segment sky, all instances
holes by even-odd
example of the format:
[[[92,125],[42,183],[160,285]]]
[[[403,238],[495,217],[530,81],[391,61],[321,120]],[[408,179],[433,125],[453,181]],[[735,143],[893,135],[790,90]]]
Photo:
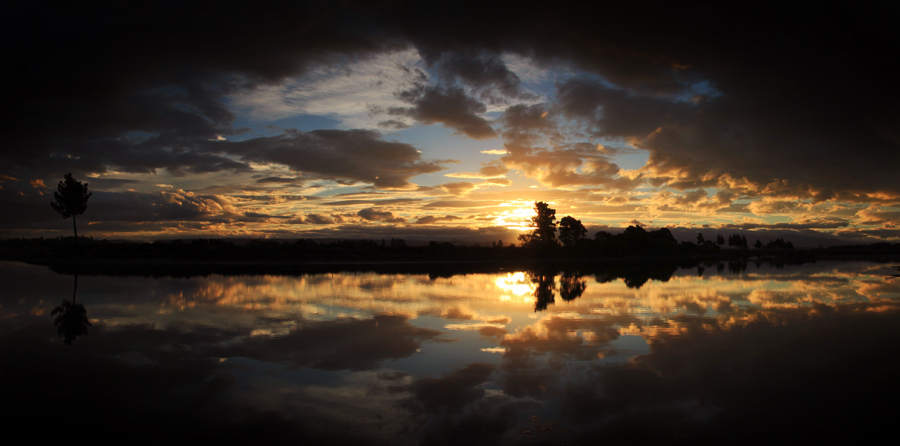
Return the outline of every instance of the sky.
[[[896,59],[898,5],[886,2],[817,4],[813,7],[758,2],[728,9],[662,2],[606,3],[589,12],[578,2],[419,2],[399,1],[323,2],[156,2],[144,5],[50,5],[20,1],[3,13],[3,103],[9,112],[0,125],[0,237],[69,236],[73,227],[49,206],[57,183],[70,172],[93,192],[84,215],[78,216],[79,235],[111,239],[236,238],[391,238],[469,242],[512,241],[527,228],[534,201],[549,202],[559,218],[571,214],[594,232],[634,226],[679,228],[682,239],[700,231],[770,239],[778,235],[810,245],[900,241],[900,88],[890,61]]]

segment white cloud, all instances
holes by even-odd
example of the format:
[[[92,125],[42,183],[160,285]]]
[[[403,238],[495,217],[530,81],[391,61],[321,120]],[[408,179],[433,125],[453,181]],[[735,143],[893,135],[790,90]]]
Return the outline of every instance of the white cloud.
[[[231,100],[237,109],[248,114],[253,120],[277,120],[301,114],[327,116],[339,119],[343,128],[377,128],[377,124],[383,117],[369,117],[369,107],[393,107],[407,105],[394,97],[394,93],[409,88],[417,78],[416,68],[424,65],[415,49],[400,52],[380,55],[347,65],[331,66],[319,66],[303,76],[291,79],[279,85],[263,86],[231,96]]]

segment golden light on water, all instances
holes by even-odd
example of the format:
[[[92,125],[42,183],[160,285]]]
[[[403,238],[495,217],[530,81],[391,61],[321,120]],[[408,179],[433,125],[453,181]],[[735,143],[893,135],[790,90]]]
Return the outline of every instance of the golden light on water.
[[[514,273],[509,273],[505,276],[498,276],[495,282],[496,286],[505,292],[505,294],[500,296],[500,300],[511,300],[513,296],[525,296],[526,299],[530,299],[534,291],[534,284],[527,280],[523,272],[516,272]]]

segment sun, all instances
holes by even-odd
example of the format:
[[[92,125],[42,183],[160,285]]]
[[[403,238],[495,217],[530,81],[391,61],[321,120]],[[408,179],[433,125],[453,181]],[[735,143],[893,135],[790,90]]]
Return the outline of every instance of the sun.
[[[500,204],[501,207],[508,207],[509,209],[501,212],[493,221],[494,225],[506,227],[506,228],[521,231],[527,231],[531,230],[531,218],[535,216],[534,206],[533,202],[522,200],[515,200]]]

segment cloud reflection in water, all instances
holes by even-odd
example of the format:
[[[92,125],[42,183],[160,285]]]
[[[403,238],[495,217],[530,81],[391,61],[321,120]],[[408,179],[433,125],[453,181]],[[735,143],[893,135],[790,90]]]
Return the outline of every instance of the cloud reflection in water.
[[[314,276],[212,276],[187,279],[81,276],[77,300],[91,309],[92,334],[65,348],[53,332],[50,310],[72,287],[49,271],[3,263],[0,275],[5,281],[34,280],[34,287],[11,286],[0,305],[0,347],[9,365],[2,368],[3,399],[21,408],[11,422],[39,423],[50,414],[61,382],[67,398],[82,403],[63,423],[94,425],[99,439],[116,437],[117,430],[231,442],[237,439],[321,440],[330,443],[527,443],[537,438],[531,416],[556,422],[552,437],[578,443],[603,440],[746,443],[873,434],[896,413],[891,400],[899,389],[894,378],[900,370],[900,279],[884,274],[885,265],[863,263],[833,263],[777,268],[750,264],[745,270],[708,268],[701,278],[694,268],[676,271],[664,281],[622,278],[605,271],[475,274],[442,277],[337,273]],[[637,338],[647,346],[642,352],[624,346]],[[543,297],[548,305],[535,313],[535,302]]]

